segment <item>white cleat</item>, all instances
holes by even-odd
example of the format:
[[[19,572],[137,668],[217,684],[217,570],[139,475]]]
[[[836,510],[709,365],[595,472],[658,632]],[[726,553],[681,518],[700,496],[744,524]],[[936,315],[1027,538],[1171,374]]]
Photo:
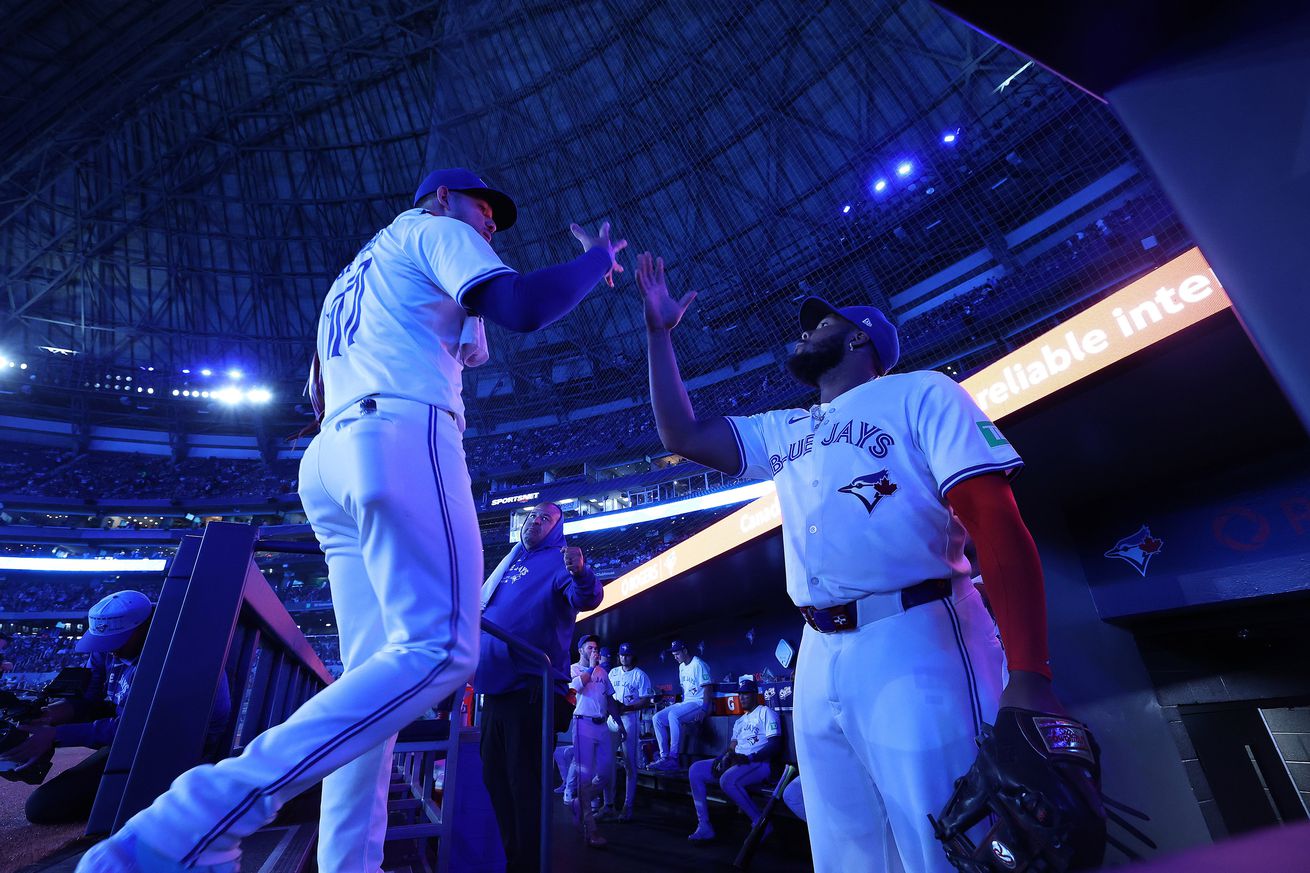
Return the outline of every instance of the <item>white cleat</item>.
[[[706,822],[700,822],[697,828],[688,838],[689,841],[698,842],[707,842],[715,839],[716,835],[711,826]]]

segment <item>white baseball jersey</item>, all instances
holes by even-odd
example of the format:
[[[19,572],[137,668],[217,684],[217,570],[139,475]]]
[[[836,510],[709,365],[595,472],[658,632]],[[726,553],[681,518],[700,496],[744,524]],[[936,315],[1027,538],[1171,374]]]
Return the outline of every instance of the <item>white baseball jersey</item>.
[[[583,683],[580,678],[583,673],[590,673],[595,668],[584,668],[575,662],[571,667],[572,686],[577,692],[577,701],[574,713],[579,716],[597,717],[608,715],[606,697],[615,693],[607,675],[602,673],[602,678]]]
[[[679,680],[683,693],[683,702],[696,701],[703,701],[705,697],[705,690],[702,686],[713,682],[708,666],[697,656],[693,656],[689,662],[679,665]]]
[[[788,592],[797,605],[825,607],[854,600],[869,594],[892,592],[930,579],[966,577],[971,570],[963,552],[965,531],[944,497],[952,486],[973,476],[993,472],[1015,473],[1023,466],[1019,456],[961,386],[936,371],[917,371],[872,379],[813,409],[777,410],[747,417],[730,417],[742,461],[737,475],[774,479],[781,506]]]
[[[610,681],[614,689],[614,695],[616,700],[625,705],[630,705],[641,699],[654,696],[654,687],[648,675],[640,668],[635,667],[627,671],[621,666],[611,669],[609,675]]]
[[[762,748],[767,740],[779,736],[781,728],[778,715],[772,708],[758,704],[754,709],[738,718],[733,727],[732,738],[736,743],[735,751],[739,754],[750,755]]]
[[[493,277],[515,272],[501,261],[488,242],[468,223],[413,208],[403,213],[374,236],[335,279],[325,301],[319,323],[317,345],[325,391],[326,418],[368,395],[381,394],[414,400],[452,412],[463,430],[462,366],[457,355],[466,312],[461,303],[470,288]]]

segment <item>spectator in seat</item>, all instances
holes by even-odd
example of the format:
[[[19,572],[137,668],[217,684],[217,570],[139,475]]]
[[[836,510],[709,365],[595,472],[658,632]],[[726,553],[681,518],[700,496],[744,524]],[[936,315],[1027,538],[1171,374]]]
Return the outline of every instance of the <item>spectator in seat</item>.
[[[679,665],[679,680],[682,690],[682,701],[661,710],[654,716],[654,728],[661,758],[650,767],[657,770],[676,770],[679,766],[678,759],[682,749],[683,732],[689,726],[698,724],[704,719],[710,705],[710,697],[707,691],[713,684],[709,667],[699,656],[690,654],[685,643],[677,639],[671,646],[671,653]]]
[[[760,705],[757,684],[753,678],[742,676],[737,687],[744,713],[734,724],[732,737],[725,752],[716,759],[699,761],[691,765],[689,772],[690,786],[699,826],[687,839],[701,843],[714,839],[715,833],[709,822],[707,788],[712,781],[717,780],[724,794],[744,812],[754,825],[762,813],[749,794],[750,789],[764,781],[770,774],[771,762],[781,748],[781,728],[777,713],[769,707]]]
[[[88,611],[88,630],[76,644],[76,651],[88,655],[86,666],[91,670],[91,680],[83,698],[58,701],[45,708],[39,718],[24,727],[30,731],[30,738],[4,756],[24,767],[48,759],[56,747],[77,746],[94,748],[92,754],[39,787],[28,798],[24,812],[32,824],[55,824],[82,821],[88,819],[134,677],[139,659],[155,609],[144,593],[125,589],[105,597]],[[206,738],[206,754],[214,752],[232,711],[227,681],[220,679],[214,694]]]

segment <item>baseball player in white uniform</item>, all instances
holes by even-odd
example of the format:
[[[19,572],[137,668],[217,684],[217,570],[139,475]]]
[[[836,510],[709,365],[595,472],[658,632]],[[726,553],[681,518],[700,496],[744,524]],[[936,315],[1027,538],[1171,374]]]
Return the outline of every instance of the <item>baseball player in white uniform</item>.
[[[749,795],[750,789],[764,781],[770,774],[772,760],[781,749],[781,725],[777,713],[771,708],[760,703],[757,683],[750,675],[739,678],[738,689],[744,713],[734,722],[730,744],[718,759],[694,762],[689,769],[690,788],[699,825],[687,839],[698,842],[714,840],[715,834],[709,819],[707,788],[710,782],[717,780],[725,795],[737,805],[754,824],[761,815],[761,809]]]
[[[380,871],[391,754],[395,732],[468,682],[476,666],[479,647],[479,589],[483,575],[481,542],[463,448],[462,368],[486,360],[485,336],[473,311],[515,330],[528,330],[562,316],[613,269],[622,243],[610,242],[607,225],[594,237],[573,226],[585,254],[571,262],[521,276],[503,263],[490,245],[493,234],[515,223],[516,205],[466,169],[437,170],[424,178],[409,208],[369,240],[332,283],[323,307],[310,386],[323,420],[300,465],[300,497],[326,557],[345,673],[279,725],[254,738],[241,756],[193,769],[112,837],[86,853],[78,873],[136,870],[236,870],[242,839],[268,822],[285,801],[324,780],[318,858],[320,871]]]
[[[641,710],[653,704],[655,691],[650,678],[646,672],[635,665],[635,652],[630,643],[622,643],[618,649],[620,665],[611,669],[609,675],[615,698],[622,712],[618,721],[624,728],[621,746],[625,773],[625,792],[623,808],[618,817],[623,822],[631,821],[637,784],[637,770],[639,753]],[[606,808],[612,808],[614,804],[614,780],[610,780],[605,796]]]
[[[651,765],[651,769],[674,770],[679,768],[679,756],[682,750],[683,731],[689,726],[699,724],[707,714],[710,704],[708,690],[713,684],[709,668],[699,656],[690,654],[684,642],[678,640],[673,642],[670,650],[679,666],[679,681],[682,691],[682,701],[665,708],[655,714],[653,722],[660,758]]]
[[[578,789],[572,805],[575,821],[580,826],[589,847],[603,847],[608,843],[599,832],[592,801],[600,789],[595,778],[613,767],[613,744],[607,722],[610,714],[618,711],[608,674],[599,663],[599,647],[595,635],[584,635],[579,643],[579,661],[571,666],[571,686],[578,694],[573,717],[575,760],[578,771]]]
[[[875,307],[837,307],[812,296],[801,304],[801,338],[787,364],[794,377],[819,389],[819,404],[747,417],[696,418],[678,371],[670,335],[695,295],[674,299],[668,293],[662,261],[643,253],[637,267],[648,333],[652,402],[661,439],[672,452],[735,475],[774,479],[781,505],[787,588],[806,621],[795,681],[794,725],[815,869],[821,872],[904,868],[909,873],[952,870],[927,818],[940,811],[976,756],[975,737],[1001,704],[1052,713],[1062,711],[1050,688],[1042,575],[1036,548],[1018,512],[1007,480],[1022,464],[1014,449],[958,384],[932,370],[887,376],[900,355],[896,329]],[[1010,659],[1009,683],[1001,697],[999,645],[970,577],[963,549],[966,533],[972,535]]]

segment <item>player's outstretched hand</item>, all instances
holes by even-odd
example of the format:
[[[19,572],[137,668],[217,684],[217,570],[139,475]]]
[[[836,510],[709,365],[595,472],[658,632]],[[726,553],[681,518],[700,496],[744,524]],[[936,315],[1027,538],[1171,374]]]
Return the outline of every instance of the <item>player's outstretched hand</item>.
[[[642,295],[647,329],[653,331],[669,331],[678,325],[698,292],[692,291],[676,300],[670,295],[665,278],[665,265],[662,257],[656,259],[649,251],[638,254],[637,282]]]
[[[610,224],[607,220],[600,227],[596,235],[592,236],[579,225],[575,223],[571,224],[570,229],[574,236],[582,245],[585,252],[597,247],[603,247],[611,257],[611,269],[606,276],[606,282],[610,287],[614,287],[614,272],[624,272],[624,267],[617,261],[617,254],[628,246],[627,240],[612,241],[610,235]]]

